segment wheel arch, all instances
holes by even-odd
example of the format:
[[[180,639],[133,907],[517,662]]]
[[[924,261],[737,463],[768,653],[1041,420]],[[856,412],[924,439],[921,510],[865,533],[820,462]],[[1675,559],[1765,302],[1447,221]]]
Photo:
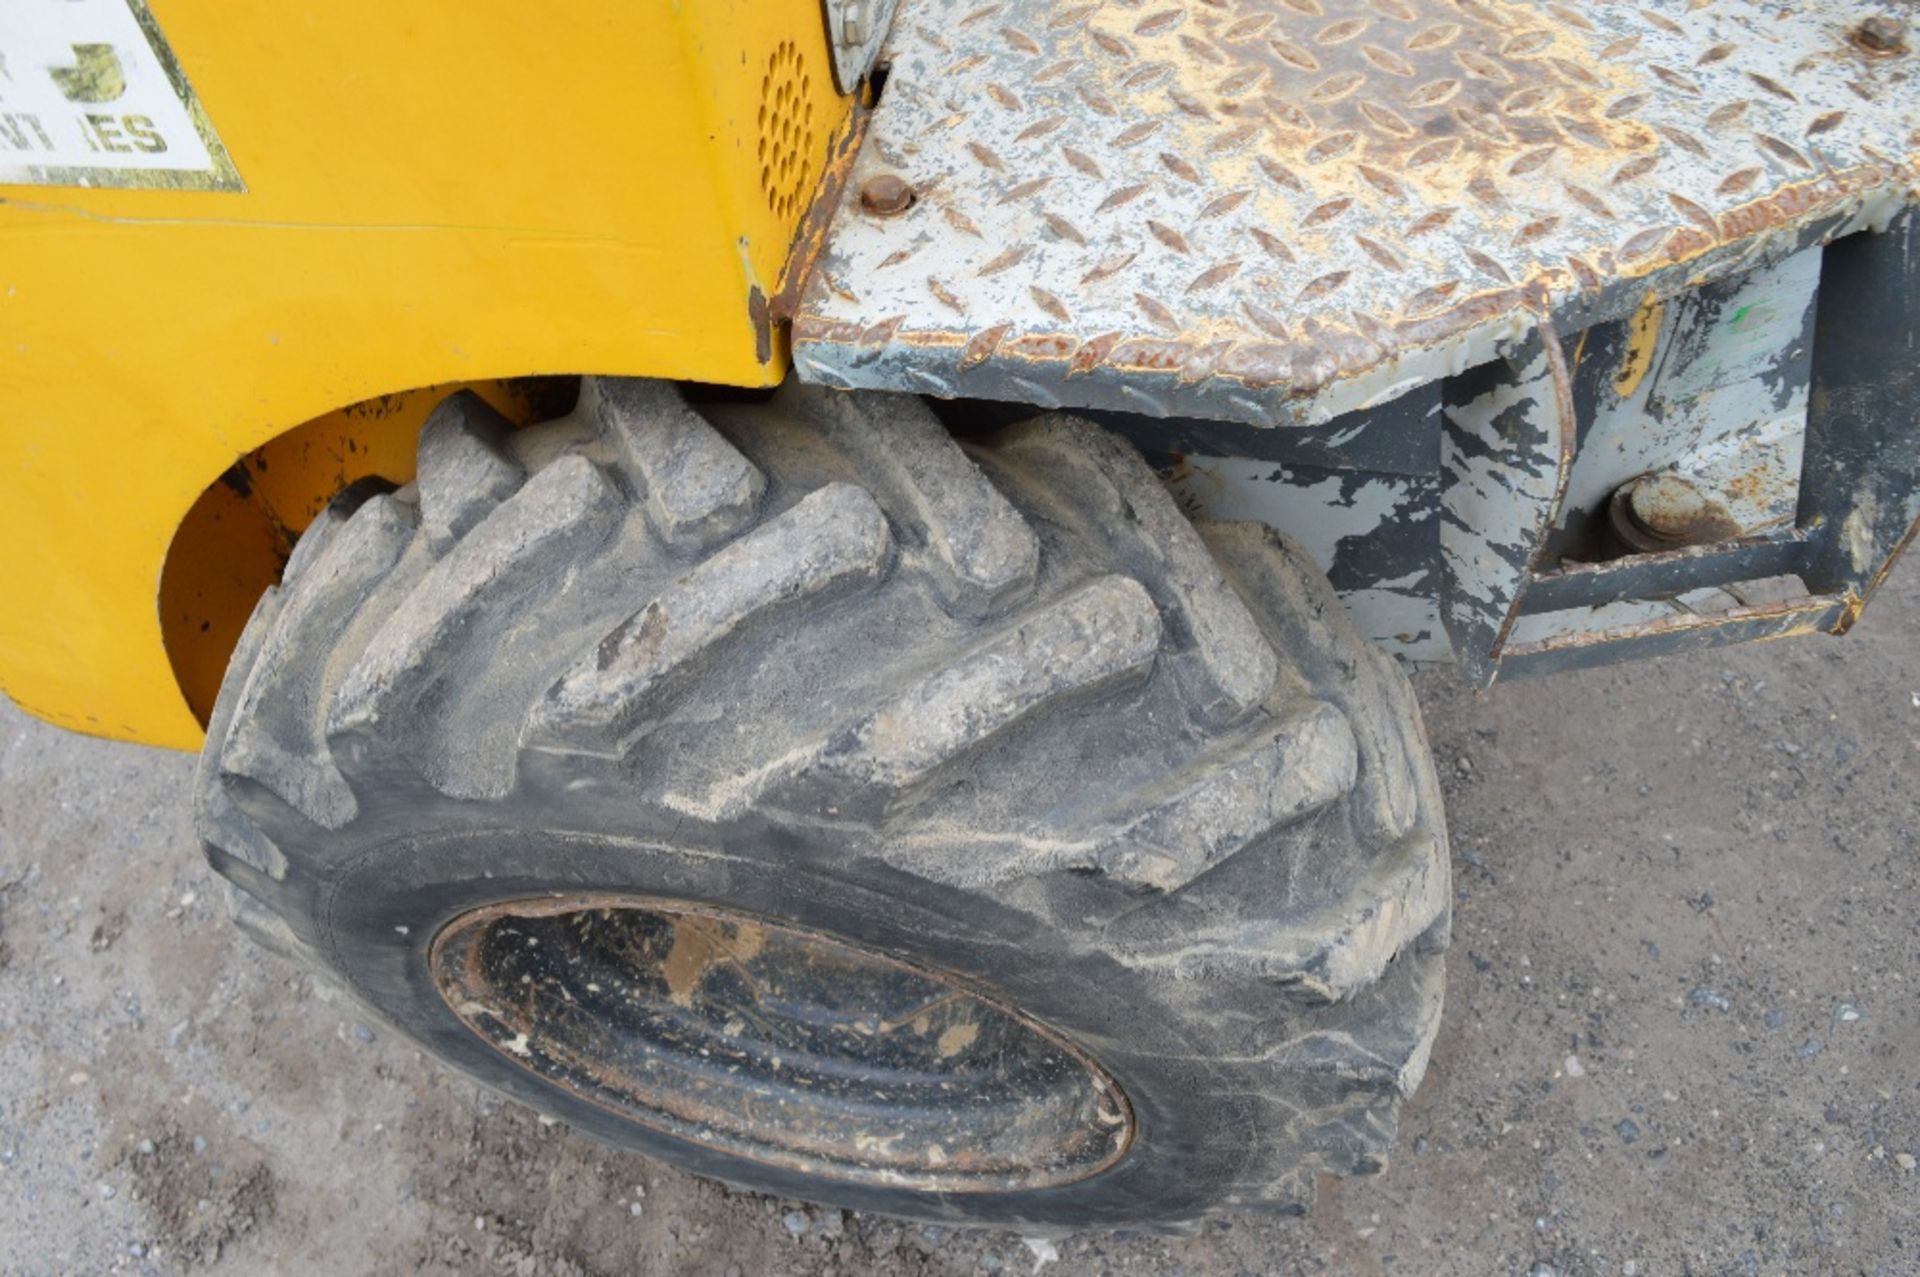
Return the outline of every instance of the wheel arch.
[[[798,110],[803,126],[782,157],[806,182],[819,179],[846,138],[852,99],[836,92],[818,0],[696,0],[671,6],[592,3],[559,11],[432,2],[401,23],[375,0],[342,0],[289,23],[279,10],[159,4],[158,25],[239,175],[229,190],[0,184],[0,683],[0,689],[34,715],[87,734],[197,749],[203,732],[170,656],[158,601],[170,566],[233,550],[181,534],[235,461],[347,405],[403,388],[581,369],[749,385],[776,384],[787,370],[786,335],[769,310],[807,201],[768,184],[769,123]]]
[[[160,574],[159,619],[166,656],[186,707],[200,724],[207,722],[231,653],[260,595],[277,582],[295,541],[333,496],[360,479],[376,477],[398,485],[414,478],[416,437],[434,406],[458,389],[471,388],[517,426],[569,412],[578,384],[572,377],[518,377],[442,384],[382,395],[326,413],[272,437],[242,456],[203,489],[174,529]]]
[[[568,375],[448,381],[378,394],[341,406],[295,401],[267,419],[131,431],[116,427],[21,432],[3,441],[15,464],[0,515],[0,578],[10,585],[10,606],[0,610],[0,689],[33,716],[87,734],[171,748],[198,749],[226,661],[259,596],[276,582],[292,542],[333,494],[358,479],[375,475],[399,484],[412,478],[415,439],[433,405],[458,388],[471,387],[517,424],[565,411],[576,381]]]

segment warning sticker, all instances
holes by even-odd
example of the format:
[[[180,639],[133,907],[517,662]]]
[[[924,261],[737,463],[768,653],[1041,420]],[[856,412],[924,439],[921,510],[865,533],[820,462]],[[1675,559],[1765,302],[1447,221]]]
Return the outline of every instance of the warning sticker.
[[[0,184],[145,187],[193,190],[244,190],[243,183],[206,117],[143,0],[0,0]]]

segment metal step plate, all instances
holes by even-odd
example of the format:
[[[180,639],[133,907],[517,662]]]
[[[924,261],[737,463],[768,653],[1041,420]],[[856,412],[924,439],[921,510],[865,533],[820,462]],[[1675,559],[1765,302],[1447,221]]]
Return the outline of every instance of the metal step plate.
[[[1649,292],[1674,293],[1887,219],[1920,196],[1920,34],[1905,29],[1906,3],[1651,0],[1647,5],[1435,0],[903,0],[888,47],[892,70],[821,255],[806,282],[793,332],[800,375],[827,384],[1276,424],[1323,421],[1481,361],[1546,319],[1562,334],[1629,313]],[[862,205],[863,186],[887,175],[911,186],[912,206],[890,214]]]

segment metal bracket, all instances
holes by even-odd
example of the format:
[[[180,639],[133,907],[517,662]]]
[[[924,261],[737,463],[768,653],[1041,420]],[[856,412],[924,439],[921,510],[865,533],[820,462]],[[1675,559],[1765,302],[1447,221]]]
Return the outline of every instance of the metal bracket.
[[[1474,685],[1687,649],[1813,632],[1842,632],[1853,623],[1902,547],[1920,533],[1920,434],[1912,407],[1920,398],[1920,211],[1908,211],[1874,228],[1827,242],[1817,229],[1786,258],[1627,314],[1605,311],[1572,330],[1544,318],[1500,358],[1442,378],[1391,403],[1317,427],[1273,431],[1229,423],[1096,412],[1096,418],[1134,441],[1164,473],[1184,509],[1204,519],[1259,519],[1287,535],[1324,569],[1363,634],[1408,659],[1455,659]],[[1636,473],[1690,473],[1732,449],[1746,458],[1724,489],[1743,498],[1738,536],[1635,553],[1604,539],[1608,497]],[[1790,431],[1791,447],[1772,447],[1777,431]]]
[[[827,25],[829,46],[836,85],[842,94],[852,93],[875,65],[898,4],[898,0],[822,0]]]
[[[1795,526],[1775,535],[1568,567],[1547,568],[1523,533],[1556,512],[1566,490],[1550,491],[1556,429],[1566,421],[1539,361],[1507,375],[1492,364],[1460,380],[1493,379],[1490,387],[1450,410],[1443,532],[1442,606],[1457,657],[1474,682],[1593,666],[1688,648],[1814,632],[1846,632],[1901,550],[1920,530],[1920,434],[1912,414],[1920,373],[1912,355],[1920,342],[1920,213],[1907,211],[1881,230],[1844,237],[1825,247],[1815,317],[1805,447]],[[1804,592],[1789,598],[1717,612],[1558,633],[1509,643],[1512,619],[1783,575],[1798,576]]]

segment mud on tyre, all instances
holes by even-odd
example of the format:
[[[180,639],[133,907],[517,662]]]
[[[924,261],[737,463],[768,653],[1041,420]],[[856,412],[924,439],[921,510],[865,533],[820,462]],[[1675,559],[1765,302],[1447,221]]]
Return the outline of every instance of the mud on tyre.
[[[789,387],[767,402],[691,404],[667,383],[589,378],[571,416],[516,432],[470,393],[446,400],[422,432],[416,484],[344,492],[308,532],[248,626],[219,698],[198,783],[200,828],[242,923],[266,944],[324,971],[455,1068],[595,1135],[739,1185],[912,1217],[1042,1227],[1180,1225],[1223,1207],[1299,1207],[1316,1173],[1379,1170],[1437,1027],[1449,894],[1444,826],[1427,749],[1405,676],[1352,631],[1324,580],[1301,554],[1259,524],[1190,525],[1129,447],[1085,421],[1054,415],[958,443],[917,399]]]

